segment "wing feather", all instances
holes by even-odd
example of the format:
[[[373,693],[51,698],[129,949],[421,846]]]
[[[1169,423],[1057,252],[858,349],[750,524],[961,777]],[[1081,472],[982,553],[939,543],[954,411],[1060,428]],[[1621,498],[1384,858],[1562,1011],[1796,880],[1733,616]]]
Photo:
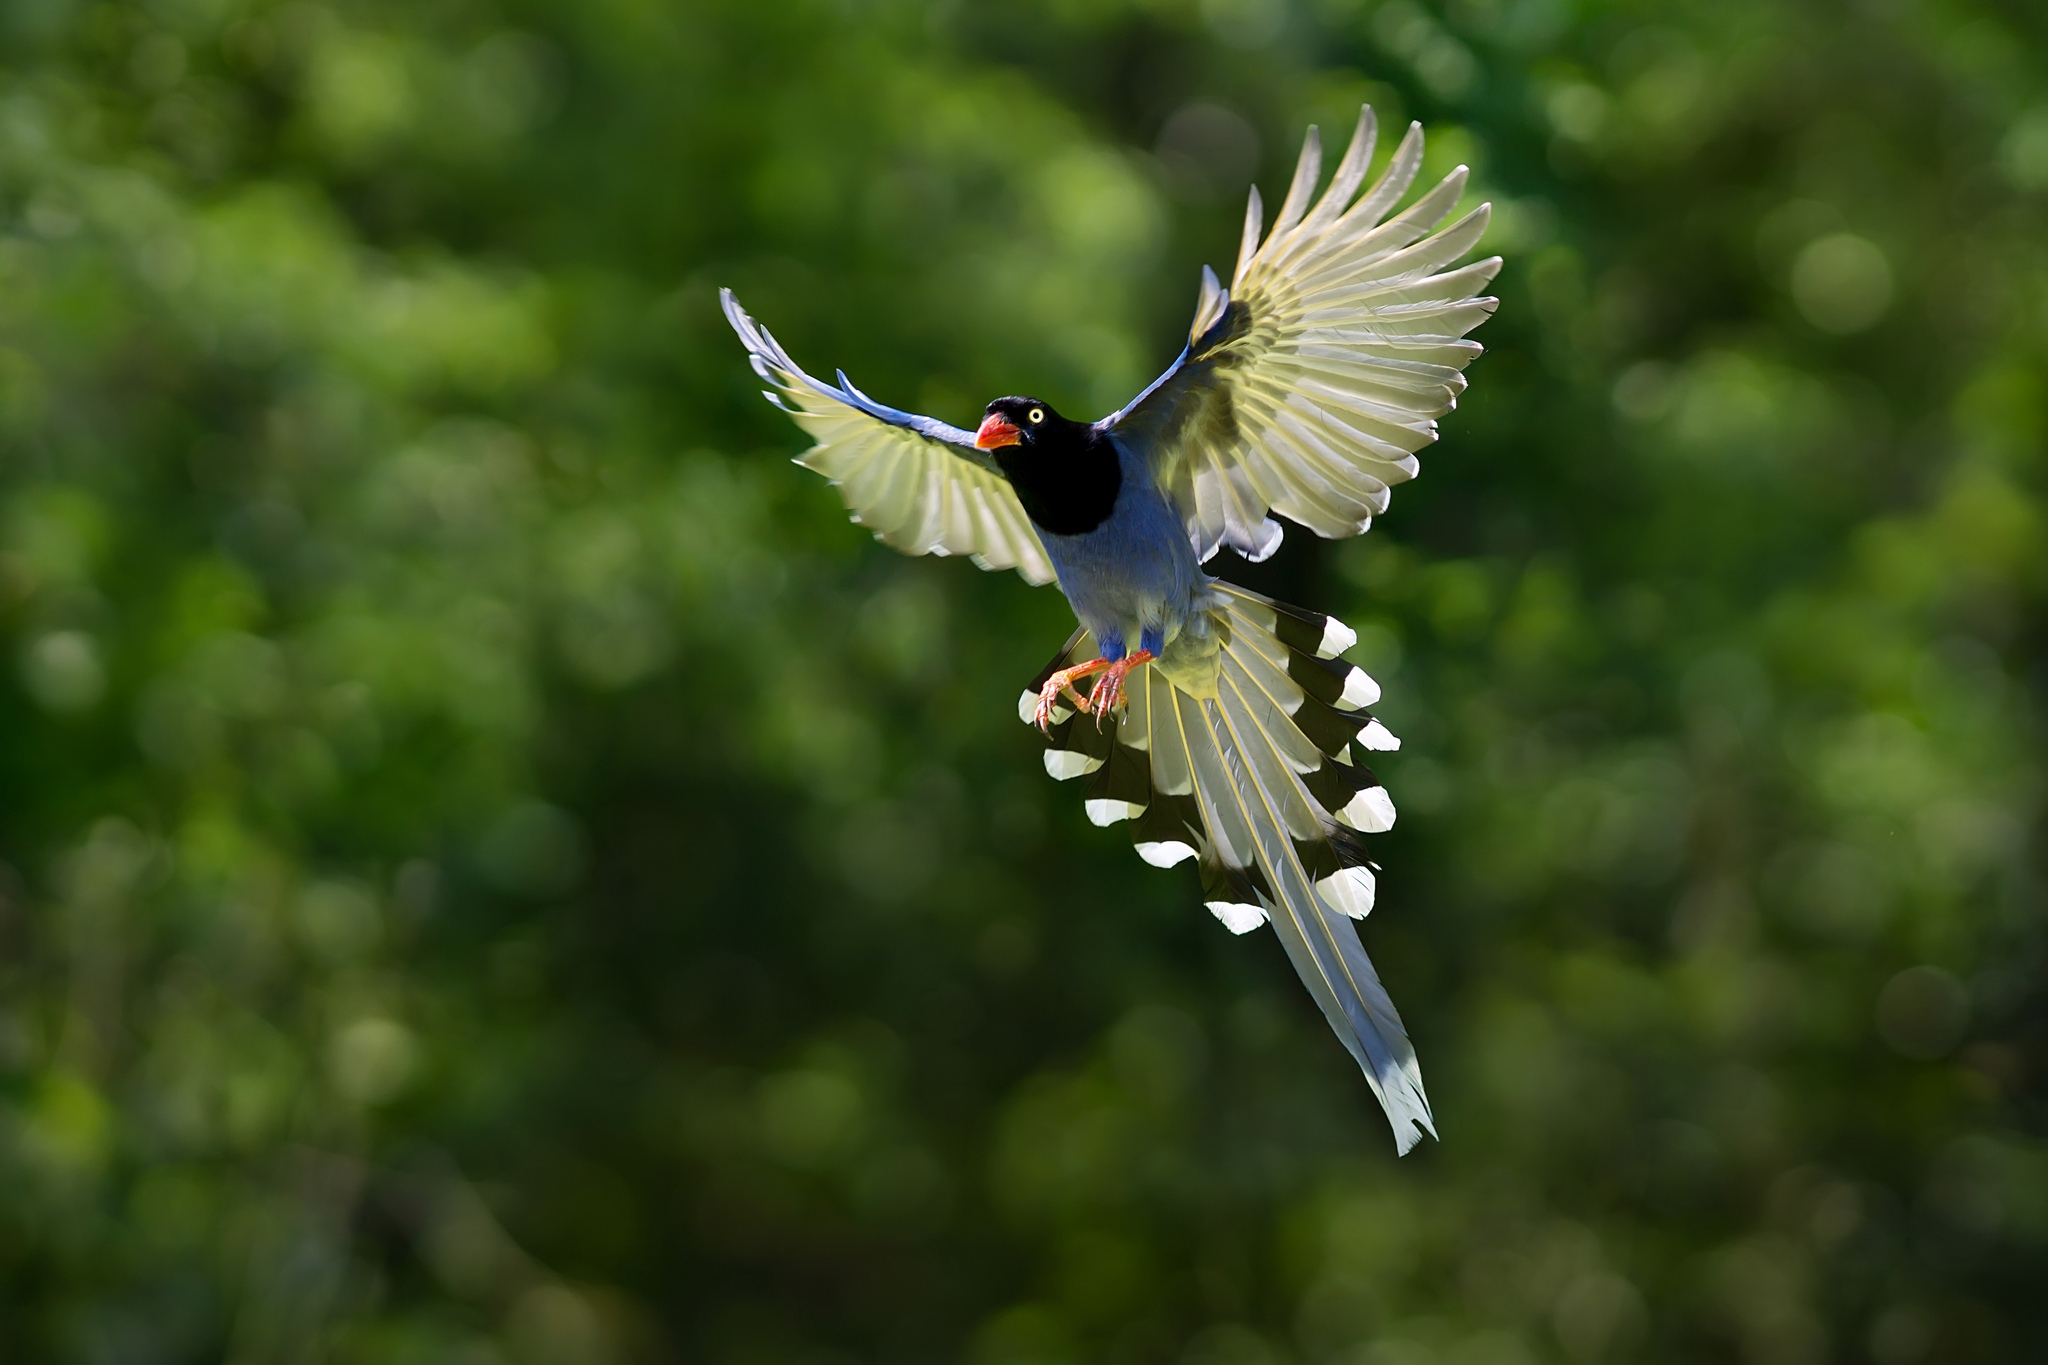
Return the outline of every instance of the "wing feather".
[[[817,443],[797,461],[836,484],[854,519],[894,548],[910,554],[967,555],[983,569],[1014,569],[1031,584],[1052,582],[1054,570],[1014,491],[989,459],[973,445],[973,434],[936,420],[886,407],[857,389],[840,370],[836,387],[818,380],[798,367],[770,334],[743,311],[729,290],[721,290],[722,310],[745,346],[754,372],[776,387],[763,395],[788,414]]]
[[[1424,137],[1419,123],[1411,123],[1381,177],[1340,219],[1338,225],[1340,230],[1349,224],[1378,222],[1409,189],[1420,172],[1424,148]]]
[[[1311,125],[1306,134],[1290,189],[1272,226],[1272,237],[1284,238],[1300,224],[1307,209],[1321,170],[1322,154],[1319,128]]]
[[[1275,511],[1332,538],[1361,533],[1387,505],[1389,487],[1416,474],[1415,452],[1437,438],[1436,420],[1452,409],[1465,384],[1461,371],[1481,349],[1464,337],[1491,315],[1497,301],[1480,293],[1501,267],[1498,257],[1455,267],[1485,233],[1491,209],[1485,204],[1441,227],[1465,192],[1469,172],[1462,166],[1390,217],[1419,174],[1424,146],[1420,125],[1411,125],[1380,177],[1361,194],[1378,129],[1370,109],[1362,109],[1354,137],[1322,196],[1314,195],[1323,157],[1319,132],[1310,128],[1286,196],[1262,240],[1262,204],[1255,189],[1248,200],[1243,241],[1227,294],[1206,269],[1188,347],[1166,374],[1103,425],[1145,456],[1158,484],[1174,500],[1202,557],[1226,543],[1254,561],[1270,554],[1282,538]]]
[[[1372,150],[1377,140],[1376,117],[1370,106],[1361,106],[1358,124],[1345,154],[1327,189],[1303,225],[1304,239],[1313,239],[1334,223],[1351,201],[1369,168]]]

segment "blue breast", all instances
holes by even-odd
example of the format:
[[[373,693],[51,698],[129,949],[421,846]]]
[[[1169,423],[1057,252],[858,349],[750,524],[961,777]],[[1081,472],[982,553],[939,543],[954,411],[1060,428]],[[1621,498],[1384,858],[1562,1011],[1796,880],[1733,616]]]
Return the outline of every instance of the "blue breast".
[[[1133,648],[1149,648],[1155,655],[1186,620],[1207,581],[1177,510],[1155,483],[1143,460],[1117,441],[1122,483],[1109,518],[1094,529],[1075,536],[1040,533],[1060,586],[1082,624],[1094,634],[1104,657],[1115,660]]]

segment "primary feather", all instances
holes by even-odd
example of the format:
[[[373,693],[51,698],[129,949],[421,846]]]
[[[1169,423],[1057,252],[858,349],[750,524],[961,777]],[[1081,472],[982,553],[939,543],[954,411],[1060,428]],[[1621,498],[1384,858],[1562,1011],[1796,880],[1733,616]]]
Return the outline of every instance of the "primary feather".
[[[1436,438],[1436,419],[1452,409],[1465,384],[1461,371],[1482,349],[1464,337],[1490,315],[1498,301],[1479,293],[1501,268],[1498,256],[1438,274],[1475,245],[1487,226],[1491,206],[1482,204],[1440,231],[1431,231],[1459,201],[1468,175],[1461,166],[1402,213],[1381,221],[1412,183],[1423,159],[1421,125],[1412,125],[1376,184],[1354,200],[1372,158],[1376,122],[1367,108],[1331,183],[1310,208],[1321,164],[1320,138],[1311,128],[1287,197],[1261,245],[1261,204],[1256,188],[1250,194],[1241,251],[1227,292],[1206,268],[1188,346],[1169,369],[1106,425],[1147,454],[1158,481],[1184,513],[1191,537],[1204,560],[1224,543],[1255,561],[1271,555],[1282,538],[1274,510],[1331,539],[1362,533],[1386,507],[1391,486],[1415,476],[1416,451]]]
[[[973,433],[927,417],[887,407],[859,392],[841,372],[836,387],[815,379],[795,364],[769,333],[745,313],[730,290],[719,291],[723,312],[747,349],[755,372],[776,387],[763,395],[790,415],[817,443],[797,461],[838,485],[855,522],[869,527],[880,540],[907,554],[967,555],[986,569],[1014,568],[1033,585],[1050,582],[1055,574],[1037,535],[1011,487],[975,447]]]

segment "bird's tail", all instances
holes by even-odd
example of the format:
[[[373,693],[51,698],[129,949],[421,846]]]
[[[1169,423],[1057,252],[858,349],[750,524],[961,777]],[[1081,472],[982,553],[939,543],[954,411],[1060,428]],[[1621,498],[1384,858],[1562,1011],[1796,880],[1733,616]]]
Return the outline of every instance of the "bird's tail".
[[[1271,922],[1300,975],[1389,1115],[1402,1154],[1434,1126],[1415,1056],[1397,1013],[1352,926],[1372,909],[1375,885],[1360,835],[1391,828],[1395,813],[1386,792],[1353,749],[1394,749],[1399,743],[1365,710],[1380,694],[1367,674],[1335,657],[1356,638],[1342,623],[1218,582],[1207,635],[1183,633],[1188,645],[1130,676],[1127,709],[1113,732],[1062,708],[1051,729],[1045,763],[1055,778],[1091,777],[1085,810],[1098,826],[1127,821],[1140,857],[1161,868],[1198,858],[1206,906],[1236,934]],[[1023,698],[1019,709],[1029,722],[1038,689],[1056,668],[1095,657],[1094,641],[1079,632]]]

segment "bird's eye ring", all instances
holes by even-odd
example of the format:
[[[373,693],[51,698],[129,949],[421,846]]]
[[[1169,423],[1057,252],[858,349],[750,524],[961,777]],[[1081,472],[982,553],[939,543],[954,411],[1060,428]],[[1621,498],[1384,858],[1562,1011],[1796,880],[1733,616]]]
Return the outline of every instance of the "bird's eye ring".
[[[1043,409],[1034,407],[1029,412],[1027,416],[1029,422],[1033,424],[1037,424],[1042,422],[1044,418],[1044,413]]]

